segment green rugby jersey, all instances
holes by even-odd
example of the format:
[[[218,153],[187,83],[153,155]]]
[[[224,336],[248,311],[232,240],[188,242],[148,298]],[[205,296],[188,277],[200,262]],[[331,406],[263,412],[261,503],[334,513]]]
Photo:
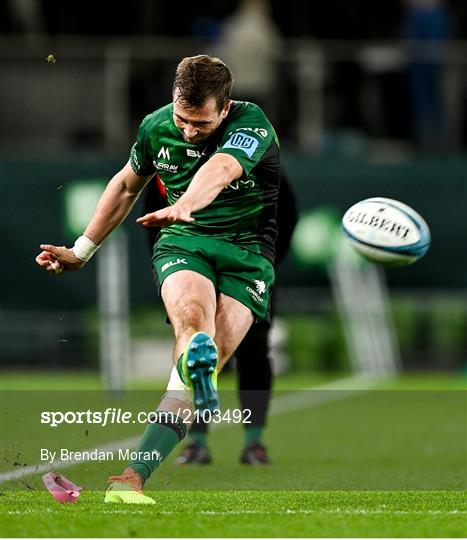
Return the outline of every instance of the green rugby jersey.
[[[274,260],[274,243],[277,235],[276,214],[280,176],[279,143],[274,129],[261,109],[252,102],[232,102],[229,113],[214,134],[200,144],[187,143],[173,121],[173,105],[169,104],[145,117],[139,128],[136,142],[132,148],[129,162],[137,175],[144,176],[157,172],[165,186],[168,204],[172,206],[186,190],[198,169],[215,153],[226,153],[235,157],[243,167],[243,175],[226,187],[210,205],[192,214],[195,219],[194,223],[177,223],[162,229],[162,238],[172,234],[183,235],[205,235],[235,243]]]

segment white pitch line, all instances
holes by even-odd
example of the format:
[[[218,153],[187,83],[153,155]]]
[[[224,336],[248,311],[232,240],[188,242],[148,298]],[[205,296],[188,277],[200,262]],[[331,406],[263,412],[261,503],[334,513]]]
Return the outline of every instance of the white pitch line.
[[[363,393],[381,384],[382,379],[378,378],[361,375],[356,375],[325,383],[321,385],[298,390],[292,392],[278,397],[271,400],[270,415],[276,415],[295,410],[314,407],[326,403],[335,402],[351,398]]]
[[[356,508],[354,509],[294,509],[272,510],[242,510],[222,511],[200,510],[193,512],[182,511],[186,514],[214,516],[245,515],[317,515],[321,514],[342,515],[450,515],[467,515],[467,511],[461,510],[418,510],[362,509]],[[104,510],[98,509],[93,509],[92,514],[125,515],[149,515],[153,514],[160,515],[180,515],[180,511],[154,510],[150,508],[145,511],[136,508],[131,510],[115,509]],[[47,509],[10,510],[3,513],[10,515],[17,515],[40,514],[46,513],[51,514],[61,514],[61,510],[54,510]]]
[[[53,466],[49,463],[42,463],[25,467],[0,474],[0,483],[7,481],[15,480],[33,474],[38,474],[48,472],[53,468],[53,470],[61,469],[90,461],[90,459],[84,458],[80,460],[70,459],[72,460],[59,460],[53,462]],[[108,451],[113,452],[118,450],[121,448],[128,448],[136,445],[140,437],[131,437],[133,438],[124,439],[110,443],[101,447],[97,448],[97,451]],[[96,451],[96,448],[87,450],[90,451]]]
[[[371,378],[364,376],[356,375],[347,377],[302,390],[291,391],[290,393],[271,399],[270,416],[276,415],[295,410],[314,407],[326,403],[339,401],[353,397],[371,389],[381,383],[381,378]],[[41,463],[36,465],[32,465],[5,472],[0,474],[0,483],[19,479],[34,474],[40,474],[50,471],[52,467],[49,463]],[[140,436],[114,441],[113,442],[98,448],[97,451],[112,452],[122,449],[134,447],[138,443]],[[62,469],[90,461],[90,459],[84,458],[80,460],[60,460],[53,463],[53,470]],[[211,429],[217,429],[230,426],[229,422],[214,424]],[[95,447],[82,452],[96,451]]]

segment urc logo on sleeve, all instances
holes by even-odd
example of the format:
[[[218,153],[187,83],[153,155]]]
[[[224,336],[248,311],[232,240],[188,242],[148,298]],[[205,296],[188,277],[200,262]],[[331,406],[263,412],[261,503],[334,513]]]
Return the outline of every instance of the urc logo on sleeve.
[[[243,151],[251,158],[253,154],[259,145],[259,141],[255,137],[248,135],[244,133],[234,133],[224,145],[223,148],[232,148],[239,149]]]

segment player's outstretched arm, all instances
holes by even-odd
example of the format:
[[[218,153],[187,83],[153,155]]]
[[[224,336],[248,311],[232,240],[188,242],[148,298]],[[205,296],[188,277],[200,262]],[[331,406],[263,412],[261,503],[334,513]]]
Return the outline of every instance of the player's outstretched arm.
[[[210,158],[197,172],[193,178],[187,190],[177,201],[174,205],[167,207],[155,212],[147,214],[137,219],[137,222],[148,227],[164,227],[176,222],[191,222],[195,221],[191,214],[209,205],[219,194],[222,190],[234,180],[241,177],[243,173],[243,168],[236,158],[228,154],[219,153]]]
[[[105,239],[125,218],[130,211],[137,199],[139,194],[148,181],[148,177],[142,177],[135,174],[128,162],[110,181],[100,198],[93,216],[83,235],[78,238],[73,248],[43,244],[39,247],[43,250],[36,258],[37,264],[49,272],[58,274],[64,271],[74,271],[84,266]]]
[[[65,269],[69,271],[77,270],[83,266],[84,266],[85,262],[77,257],[74,253],[72,249],[69,249],[64,246],[55,246],[47,244],[41,244],[40,247],[43,251],[36,257],[36,263],[50,273],[55,274],[61,274]]]

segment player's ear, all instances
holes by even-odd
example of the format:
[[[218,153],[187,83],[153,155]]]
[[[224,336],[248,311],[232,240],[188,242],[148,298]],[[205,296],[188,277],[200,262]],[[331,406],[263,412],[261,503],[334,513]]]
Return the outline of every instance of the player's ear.
[[[221,116],[223,120],[228,114],[232,103],[232,100],[227,100],[221,112]]]

